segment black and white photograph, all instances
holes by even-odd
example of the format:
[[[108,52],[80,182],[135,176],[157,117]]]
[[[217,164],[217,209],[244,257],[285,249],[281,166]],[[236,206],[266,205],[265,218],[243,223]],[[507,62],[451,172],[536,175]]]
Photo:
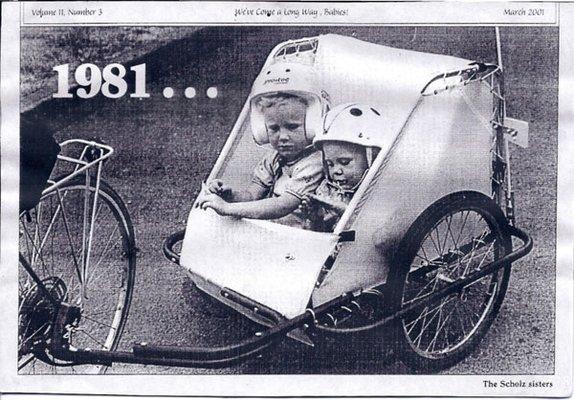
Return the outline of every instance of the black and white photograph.
[[[14,6],[21,19],[9,40],[2,21],[2,256],[3,284],[10,298],[2,308],[9,332],[2,336],[2,371],[10,371],[0,391],[112,394],[263,395],[567,395],[572,386],[572,244],[571,221],[559,221],[562,204],[572,204],[571,194],[559,194],[572,170],[562,140],[563,41],[556,3],[515,3],[492,5],[506,18],[502,23],[491,8],[473,20],[427,22],[422,4],[416,15],[387,23],[382,10],[363,21],[353,3],[291,3],[207,2],[228,17],[197,17],[181,2],[159,23],[137,16],[146,3],[122,4],[137,17],[110,16],[114,3],[28,3]],[[7,46],[18,55],[17,76],[7,74]],[[72,388],[77,376],[87,380],[85,388]],[[284,387],[271,387],[265,382],[292,382]]]

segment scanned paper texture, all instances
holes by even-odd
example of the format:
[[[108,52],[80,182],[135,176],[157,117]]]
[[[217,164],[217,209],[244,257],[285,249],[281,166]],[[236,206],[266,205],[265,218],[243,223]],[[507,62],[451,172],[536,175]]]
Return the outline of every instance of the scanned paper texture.
[[[572,46],[565,40],[572,31],[572,6],[553,3],[446,3],[27,2],[2,5],[2,291],[1,392],[245,396],[360,396],[409,395],[564,396],[572,391],[572,236],[570,135],[572,109],[567,90],[571,80]]]

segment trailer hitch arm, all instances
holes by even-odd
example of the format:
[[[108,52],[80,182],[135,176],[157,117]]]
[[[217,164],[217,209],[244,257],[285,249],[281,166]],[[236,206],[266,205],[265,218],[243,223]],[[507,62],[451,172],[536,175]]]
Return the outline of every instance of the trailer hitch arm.
[[[307,323],[313,324],[317,315],[320,315],[330,308],[344,304],[349,302],[352,298],[351,294],[346,294],[326,303],[313,310],[308,309],[302,314],[292,319],[284,321],[269,329],[263,332],[257,337],[245,340],[233,345],[213,348],[170,346],[139,344],[134,346],[134,354],[139,356],[166,357],[213,360],[237,356],[246,352],[257,352],[281,337],[283,337],[292,330],[302,326]]]
[[[67,339],[67,331],[70,324],[70,315],[77,314],[78,309],[65,303],[61,304],[56,318],[51,349],[52,355],[59,359],[74,362],[80,364],[99,364],[110,365],[115,362],[123,363],[206,368],[219,368],[229,366],[257,356],[291,331],[306,324],[314,324],[317,317],[323,314],[332,307],[336,307],[349,303],[353,298],[353,294],[347,293],[313,309],[308,309],[302,314],[292,319],[284,321],[254,337],[247,339],[235,344],[213,348],[163,345],[151,345],[144,343],[135,344],[132,352],[83,349],[76,349],[71,347]]]

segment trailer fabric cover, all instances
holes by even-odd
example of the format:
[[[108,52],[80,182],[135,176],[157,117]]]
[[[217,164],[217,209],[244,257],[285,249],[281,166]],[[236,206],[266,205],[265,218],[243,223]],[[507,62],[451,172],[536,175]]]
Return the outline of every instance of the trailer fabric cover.
[[[446,72],[468,68],[470,60],[444,55],[425,53],[379,45],[344,36],[329,34],[320,36],[314,66],[320,80],[319,84],[328,95],[332,107],[342,103],[354,102],[374,106],[382,115],[386,122],[382,129],[384,133],[393,137],[397,135],[419,99],[422,90],[431,79]]]
[[[326,233],[312,232],[268,222],[219,216],[211,210],[203,210],[196,208],[190,212],[179,264],[219,286],[231,289],[276,311],[288,318],[302,314],[306,308],[317,279],[320,269],[337,242],[337,236]]]
[[[355,242],[344,243],[333,267],[321,286],[313,294],[313,304],[319,305],[345,292],[372,287],[385,282],[389,268],[398,267],[391,263],[394,250],[414,220],[427,208],[442,197],[455,192],[476,191],[491,197],[492,153],[493,133],[489,123],[493,105],[492,95],[487,85],[479,82],[475,82],[466,86],[453,89],[434,96],[425,97],[415,110],[394,150],[373,186],[368,198],[350,228],[356,231]]]

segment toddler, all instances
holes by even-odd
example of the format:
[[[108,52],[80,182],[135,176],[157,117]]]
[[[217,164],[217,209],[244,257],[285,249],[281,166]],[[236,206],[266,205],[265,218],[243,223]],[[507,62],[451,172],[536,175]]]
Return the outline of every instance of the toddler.
[[[314,195],[310,195],[303,201],[302,209],[307,213],[311,230],[327,232],[332,231],[363,180],[381,148],[381,127],[383,123],[382,118],[377,110],[367,105],[351,104],[342,104],[329,111],[325,117],[324,129],[323,134],[316,136],[313,142],[317,148],[321,148],[326,175],[324,179],[319,185]]]
[[[281,223],[297,227],[305,227],[306,219],[299,207],[304,196],[315,191],[323,177],[321,153],[312,146],[312,138],[305,126],[309,104],[307,99],[288,93],[277,93],[262,96],[252,102],[252,119],[254,112],[263,117],[266,133],[263,141],[253,133],[258,144],[269,143],[274,151],[262,159],[256,167],[251,184],[244,190],[235,190],[220,180],[214,180],[208,183],[207,188],[199,197],[198,204],[202,209],[211,208],[221,215],[259,219],[275,219]]]

